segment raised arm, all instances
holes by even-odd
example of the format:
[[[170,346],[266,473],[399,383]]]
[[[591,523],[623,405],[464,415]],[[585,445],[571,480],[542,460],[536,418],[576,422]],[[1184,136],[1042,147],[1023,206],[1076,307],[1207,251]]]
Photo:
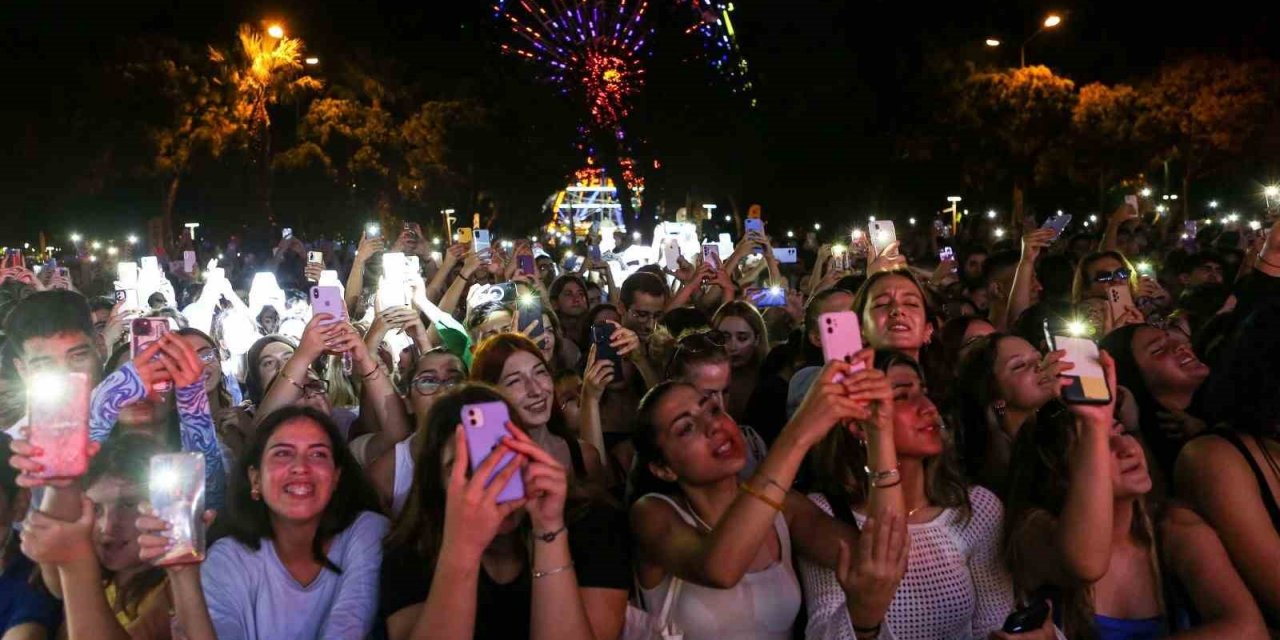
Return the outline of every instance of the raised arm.
[[[1004,306],[1003,312],[1000,312],[997,305],[992,305],[992,312],[999,314],[992,320],[998,331],[1007,331],[1031,304],[1036,284],[1035,268],[1036,260],[1041,251],[1052,242],[1055,234],[1054,229],[1039,229],[1024,234],[1022,238],[1022,249],[1021,258],[1016,267],[1013,283],[1010,289],[1008,301]]]
[[[1107,226],[1099,246],[1100,251],[1120,251],[1117,238],[1120,230],[1128,221],[1139,219],[1139,214],[1129,204],[1123,204],[1109,216]]]
[[[395,444],[408,437],[410,432],[409,420],[403,401],[379,359],[353,329],[335,339],[333,350],[352,353],[353,373],[360,376],[362,380],[360,399],[361,414],[369,410],[377,426],[366,452],[367,459],[373,460],[393,448]],[[393,311],[398,314],[397,318],[405,316],[416,318],[417,311],[410,308],[401,308]]]
[[[259,422],[276,410],[294,404],[303,398],[304,387],[309,381],[308,372],[313,363],[329,350],[328,344],[343,337],[348,332],[355,334],[348,323],[340,322],[326,325],[322,322],[334,320],[328,313],[315,314],[305,328],[297,349],[268,388],[257,408],[256,419]]]
[[[367,260],[375,253],[383,250],[383,241],[381,237],[375,237],[371,238],[363,233],[348,276],[347,284],[345,288],[345,300],[349,314],[354,314],[355,308],[363,292],[364,271]]]

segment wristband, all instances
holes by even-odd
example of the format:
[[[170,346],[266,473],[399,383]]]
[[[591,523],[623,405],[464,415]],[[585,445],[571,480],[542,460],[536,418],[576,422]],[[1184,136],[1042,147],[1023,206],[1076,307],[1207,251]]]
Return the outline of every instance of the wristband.
[[[545,571],[533,571],[532,578],[538,579],[566,571],[574,567],[574,563],[571,562],[566,565]]]
[[[739,485],[740,490],[757,499],[780,512],[785,511],[782,503],[772,499],[763,493],[751,487],[744,482]]]
[[[558,529],[550,532],[542,533],[533,532],[533,535],[535,539],[545,543],[552,543],[561,534],[567,530],[567,526],[563,525]]]

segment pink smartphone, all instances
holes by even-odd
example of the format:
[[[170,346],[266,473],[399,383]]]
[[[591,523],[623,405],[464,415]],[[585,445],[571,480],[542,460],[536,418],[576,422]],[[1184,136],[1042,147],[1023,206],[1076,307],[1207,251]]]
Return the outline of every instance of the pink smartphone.
[[[822,348],[825,361],[841,360],[852,365],[855,371],[864,369],[865,365],[860,361],[854,361],[854,355],[863,348],[858,315],[852,311],[842,311],[822,314],[819,319]]]
[[[1112,320],[1113,328],[1119,328],[1114,326],[1119,319],[1130,309],[1137,309],[1133,297],[1132,292],[1127,284],[1121,284],[1108,287],[1107,300],[1110,315]]]
[[[702,253],[703,261],[710,264],[712,269],[718,271],[721,267],[721,262],[718,244],[704,244],[702,247]]]
[[[135,358],[151,344],[158,341],[170,331],[168,320],[164,318],[144,317],[131,320],[131,357]],[[172,388],[172,381],[165,381],[153,385],[153,391],[166,392]]]
[[[323,323],[328,326],[346,320],[346,309],[341,290],[335,286],[312,286],[311,291],[311,302],[313,314],[326,313],[332,316],[332,319]]]
[[[89,407],[91,387],[88,375],[81,373],[44,375],[28,388],[28,405],[29,443],[43,451],[41,455],[33,458],[45,468],[36,476],[44,478],[80,477],[87,471],[88,462],[87,447],[89,439]]]
[[[506,403],[499,401],[464,405],[461,412],[461,416],[468,448],[471,470],[475,471],[508,434],[506,426],[510,419]],[[521,474],[516,472],[499,494],[497,501],[501,503],[522,499],[525,493]],[[512,452],[508,452],[485,482],[491,482],[516,455]]]

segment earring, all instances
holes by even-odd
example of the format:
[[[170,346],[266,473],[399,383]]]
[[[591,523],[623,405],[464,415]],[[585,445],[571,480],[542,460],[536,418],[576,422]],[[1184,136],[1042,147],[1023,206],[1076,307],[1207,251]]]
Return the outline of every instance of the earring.
[[[259,491],[256,487],[251,489],[251,497],[253,501],[258,501],[262,498]]]

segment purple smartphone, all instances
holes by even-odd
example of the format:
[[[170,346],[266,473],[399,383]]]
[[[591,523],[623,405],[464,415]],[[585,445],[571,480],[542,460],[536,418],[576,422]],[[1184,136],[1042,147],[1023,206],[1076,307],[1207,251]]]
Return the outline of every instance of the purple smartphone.
[[[822,314],[819,319],[819,323],[824,360],[828,362],[835,360],[841,360],[851,364],[855,371],[865,368],[861,361],[855,362],[852,356],[862,349],[862,341],[858,316],[854,311],[842,311]]]
[[[524,275],[531,276],[536,276],[537,274],[534,256],[530,255],[518,255],[517,260],[518,272]]]
[[[508,434],[506,426],[510,419],[506,404],[500,401],[463,405],[461,416],[468,447],[471,470],[475,471]],[[523,481],[518,471],[510,479],[507,484],[498,495],[497,502],[503,503],[521,499],[525,496]],[[485,482],[491,482],[516,455],[512,452],[508,452]]]

